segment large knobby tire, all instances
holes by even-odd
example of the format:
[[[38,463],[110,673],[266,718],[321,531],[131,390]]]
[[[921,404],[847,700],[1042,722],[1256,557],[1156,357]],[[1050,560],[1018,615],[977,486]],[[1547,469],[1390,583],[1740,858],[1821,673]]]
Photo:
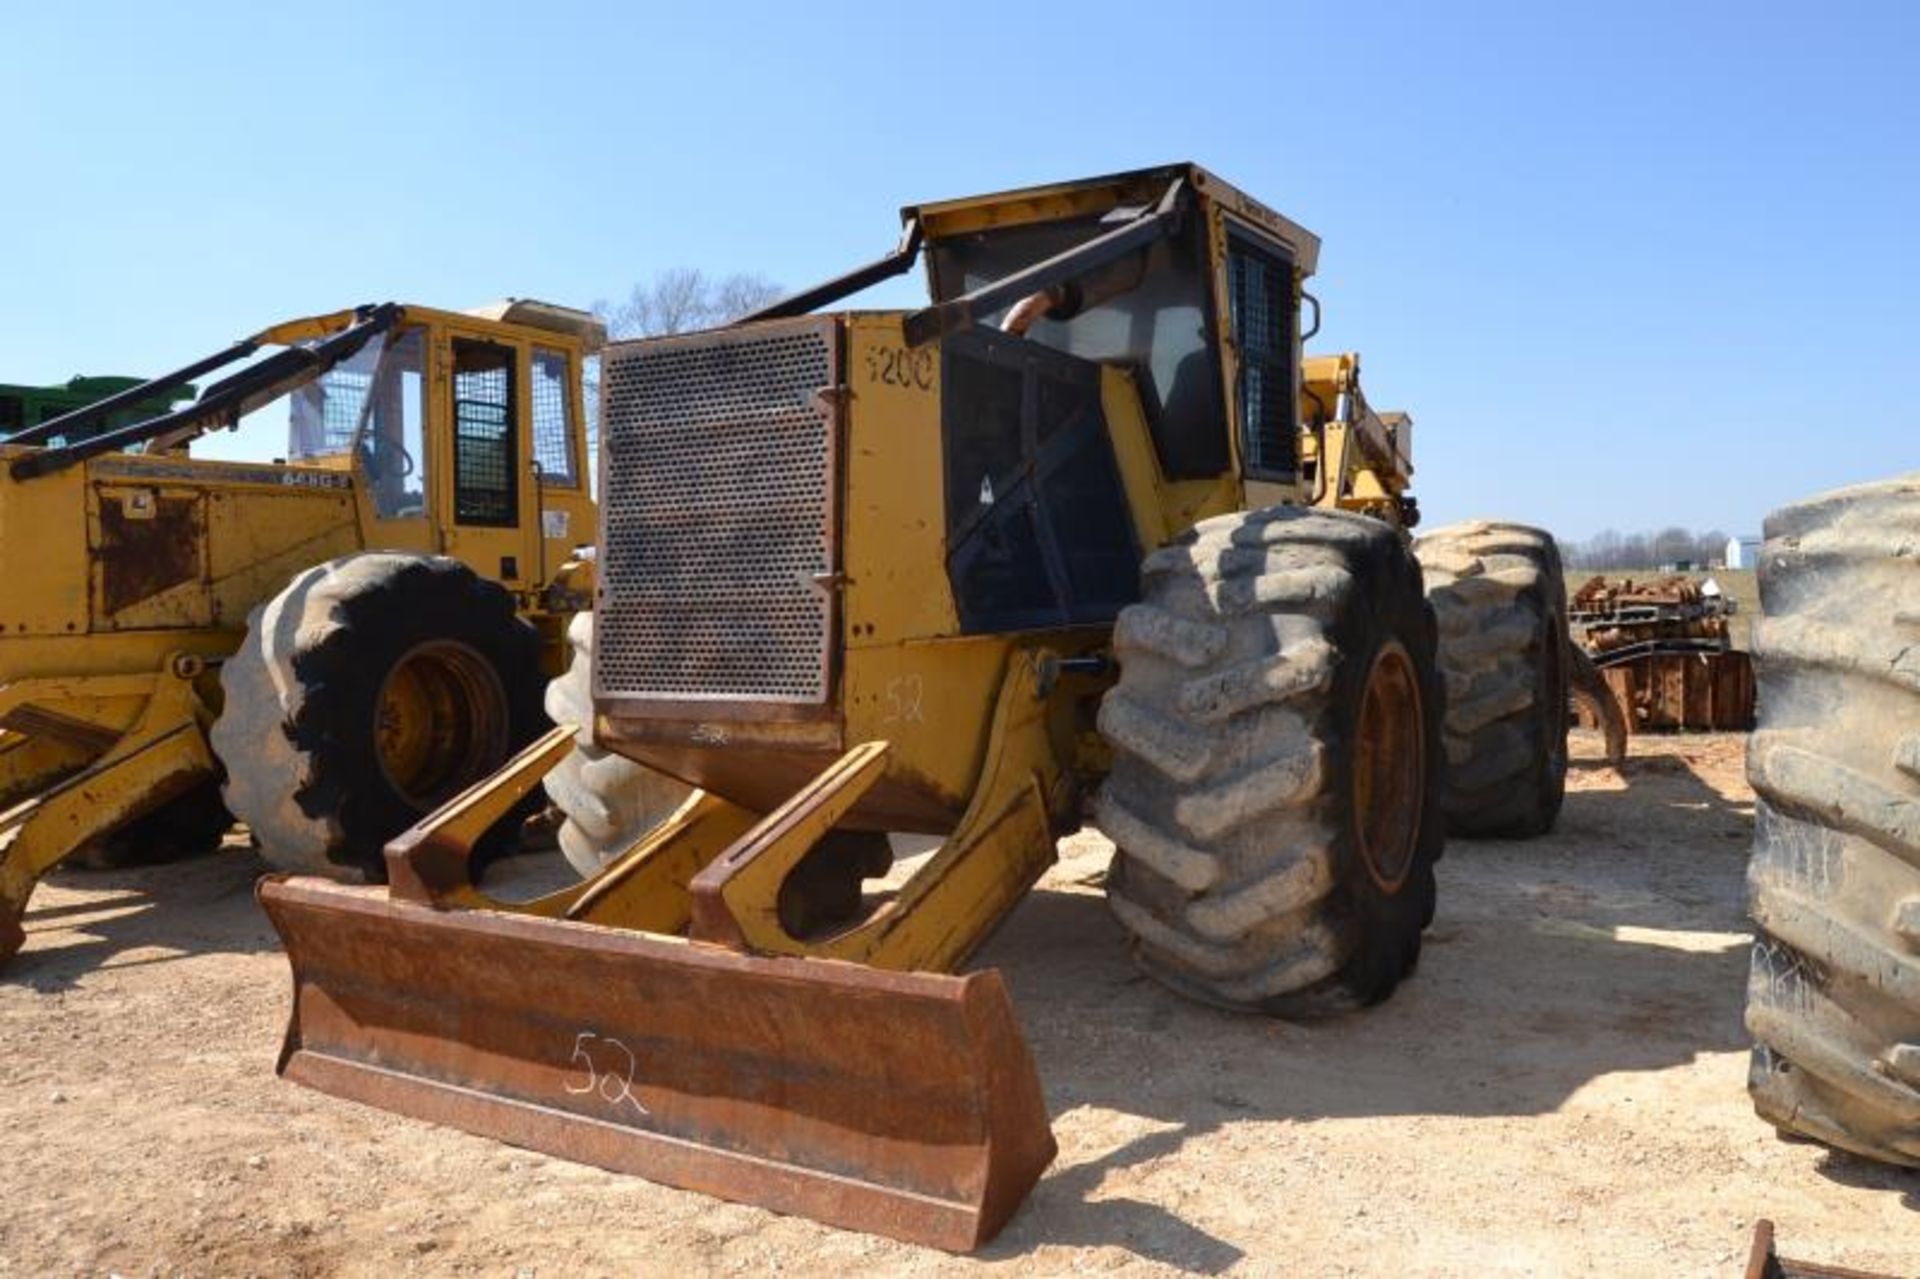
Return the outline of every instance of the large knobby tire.
[[[1562,805],[1567,771],[1570,671],[1566,589],[1557,545],[1549,532],[1520,524],[1476,521],[1437,530],[1416,540],[1414,547],[1439,627],[1438,659],[1448,693],[1445,735],[1448,769],[1443,805],[1449,833],[1469,837],[1526,838],[1552,829]]]
[[[1763,614],[1755,630],[1759,718],[1749,743],[1748,774],[1758,797],[1749,887],[1751,913],[1757,926],[1745,1020],[1755,1041],[1748,1083],[1758,1114],[1780,1128],[1885,1162],[1920,1167],[1920,473],[1820,496],[1771,515],[1758,571]]]
[[[1281,507],[1208,519],[1144,563],[1143,601],[1122,611],[1113,635],[1121,676],[1100,707],[1099,725],[1114,749],[1113,767],[1098,799],[1097,822],[1118,848],[1107,886],[1109,903],[1146,971],[1181,992],[1222,1006],[1290,1017],[1316,1016],[1380,1001],[1414,968],[1434,903],[1433,865],[1445,837],[1438,807],[1442,692],[1434,661],[1435,631],[1416,566],[1396,531],[1364,516]]]
[[[464,787],[489,775],[548,725],[541,708],[540,643],[533,626],[517,616],[512,595],[453,558],[381,552],[353,555],[306,570],[250,616],[245,641],[221,669],[224,707],[210,737],[226,772],[225,802],[257,839],[263,858],[279,869],[329,873],[354,870],[376,881],[384,878],[383,845]]]
[[[547,685],[545,710],[554,723],[578,725],[574,748],[547,776],[543,784],[550,800],[563,814],[557,842],[570,865],[584,877],[594,874],[672,812],[693,792],[686,785],[595,744],[591,686],[593,615],[583,612],[574,617],[567,630],[572,653],[567,672]]]

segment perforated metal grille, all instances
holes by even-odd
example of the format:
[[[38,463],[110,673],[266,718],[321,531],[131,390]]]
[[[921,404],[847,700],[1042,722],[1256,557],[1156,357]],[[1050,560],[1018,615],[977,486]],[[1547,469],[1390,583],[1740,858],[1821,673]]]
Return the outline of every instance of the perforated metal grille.
[[[607,490],[602,496],[604,593],[597,618],[595,683],[604,695],[682,701],[818,704],[826,701],[832,599],[817,579],[833,570],[832,411],[816,393],[836,383],[832,322],[813,320],[687,339],[656,340],[610,350],[604,361]]]

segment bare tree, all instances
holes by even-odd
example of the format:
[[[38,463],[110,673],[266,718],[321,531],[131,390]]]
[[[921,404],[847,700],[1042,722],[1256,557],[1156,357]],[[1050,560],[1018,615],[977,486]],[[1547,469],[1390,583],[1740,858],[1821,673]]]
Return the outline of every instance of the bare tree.
[[[1657,563],[1668,564],[1690,560],[1693,554],[1695,539],[1690,530],[1677,526],[1670,526],[1657,533],[1652,541],[1652,554]]]
[[[617,339],[672,334],[722,325],[763,307],[785,295],[784,287],[758,273],[735,273],[715,280],[696,268],[679,267],[658,271],[650,281],[634,284],[623,302],[614,305],[603,299],[592,302],[591,311],[607,324],[610,336]],[[598,453],[599,405],[598,359],[589,359],[584,381],[589,451]]]
[[[1725,560],[1729,536],[1722,530],[1716,528],[1697,535],[1692,558],[1697,565],[1710,565]]]
[[[1682,562],[1703,566],[1724,559],[1728,537],[1718,528],[1697,534],[1674,525],[1656,533],[1632,533],[1624,536],[1612,529],[1607,529],[1579,543],[1563,543],[1563,560],[1568,568],[1595,571],[1642,571],[1656,569],[1661,565]]]
[[[593,309],[607,321],[612,337],[621,338],[670,334],[725,324],[775,301],[785,292],[779,285],[760,274],[736,273],[715,280],[696,268],[683,268],[661,270],[649,281],[634,284],[626,300],[616,305],[597,303]]]
[[[714,299],[721,323],[729,322],[768,306],[785,295],[786,291],[783,287],[765,276],[758,274],[735,273],[721,280],[714,288]]]
[[[1611,567],[1617,563],[1621,548],[1621,535],[1615,530],[1609,528],[1578,545],[1574,561],[1580,568],[1595,569]]]

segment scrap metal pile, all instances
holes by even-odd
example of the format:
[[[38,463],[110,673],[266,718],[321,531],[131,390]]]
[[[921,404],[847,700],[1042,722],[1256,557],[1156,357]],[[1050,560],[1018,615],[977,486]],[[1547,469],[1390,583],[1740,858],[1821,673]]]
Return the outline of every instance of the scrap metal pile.
[[[1572,635],[1584,647],[1619,704],[1630,730],[1739,731],[1753,727],[1753,670],[1747,653],[1731,648],[1728,623],[1737,606],[1710,577],[1703,581],[1677,575],[1646,581],[1595,576],[1577,591],[1570,602],[1569,618]]]

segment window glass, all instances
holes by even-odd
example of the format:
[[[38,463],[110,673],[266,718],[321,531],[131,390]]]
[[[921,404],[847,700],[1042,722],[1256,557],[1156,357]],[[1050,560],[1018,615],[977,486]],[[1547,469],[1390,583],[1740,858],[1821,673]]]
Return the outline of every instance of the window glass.
[[[1205,264],[1200,225],[1196,218],[1188,231],[1103,270],[1089,286],[1105,299],[1064,321],[1041,319],[1026,332],[1029,339],[1089,360],[1130,364],[1138,372],[1157,451],[1168,475],[1179,478],[1217,474],[1228,468],[1227,438],[1220,374],[1208,343]],[[971,291],[1084,242],[1112,227],[1082,219],[983,232],[940,242],[932,251],[942,300]]]
[[[462,524],[510,528],[516,524],[518,464],[515,445],[514,349],[480,340],[457,339],[453,344],[454,470],[455,521]]]
[[[362,410],[357,447],[359,463],[368,483],[376,515],[381,519],[424,518],[426,511],[426,471],[429,461],[424,432],[425,412],[425,338],[421,328],[402,329],[390,339],[362,394]]]
[[[345,453],[352,447],[375,373],[385,346],[372,340],[353,355],[316,380],[293,391],[289,403],[289,460],[296,462]]]
[[[600,474],[590,460],[598,457],[598,434],[600,427],[600,382],[601,360],[597,354],[582,359],[582,396],[585,425],[586,454],[589,461],[587,471],[589,484],[597,489]]]
[[[531,416],[534,455],[544,484],[567,488],[578,488],[578,469],[573,449],[574,435],[568,381],[568,362],[566,353],[535,347],[532,357]]]

